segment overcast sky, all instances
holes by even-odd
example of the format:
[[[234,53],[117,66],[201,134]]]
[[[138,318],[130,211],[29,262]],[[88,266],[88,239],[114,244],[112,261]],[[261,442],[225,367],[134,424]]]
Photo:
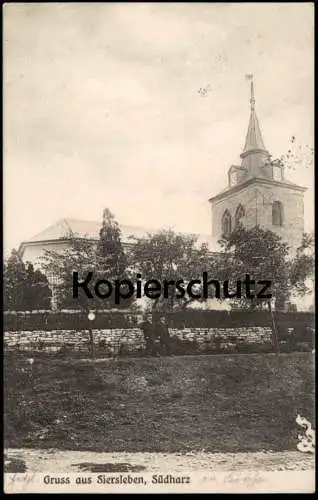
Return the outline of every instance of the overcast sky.
[[[211,234],[211,214],[208,199],[226,187],[228,167],[238,163],[244,144],[249,116],[249,87],[244,74],[253,73],[255,80],[256,108],[266,148],[276,157],[287,151],[289,138],[294,134],[301,145],[313,145],[313,50],[314,16],[312,4],[195,4],[132,4],[8,4],[4,10],[4,247],[13,248],[63,217],[100,221],[103,208],[109,207],[121,224],[151,227],[170,227],[182,231]],[[313,194],[310,188],[305,199],[305,229],[313,228]],[[288,178],[311,188],[313,174],[303,170]],[[198,92],[200,88],[209,88],[204,98]]]

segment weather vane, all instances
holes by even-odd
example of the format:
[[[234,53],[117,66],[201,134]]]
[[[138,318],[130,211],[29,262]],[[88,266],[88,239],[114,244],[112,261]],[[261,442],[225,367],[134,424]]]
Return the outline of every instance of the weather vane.
[[[254,110],[255,103],[254,90],[253,74],[246,74],[245,76],[246,80],[251,82],[251,97],[250,99],[251,109]]]

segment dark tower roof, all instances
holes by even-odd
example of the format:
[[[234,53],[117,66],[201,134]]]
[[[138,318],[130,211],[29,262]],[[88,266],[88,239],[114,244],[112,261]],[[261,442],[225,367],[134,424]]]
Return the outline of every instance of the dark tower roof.
[[[266,149],[264,143],[255,109],[254,84],[251,78],[251,87],[250,110],[250,116],[244,149],[241,155],[242,161],[242,167],[247,169],[248,173],[248,177],[258,176],[260,173],[259,168],[263,166],[269,159],[269,153]]]

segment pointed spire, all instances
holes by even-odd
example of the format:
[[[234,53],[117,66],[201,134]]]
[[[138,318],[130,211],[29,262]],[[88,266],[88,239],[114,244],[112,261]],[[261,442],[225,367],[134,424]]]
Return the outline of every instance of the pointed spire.
[[[250,117],[246,139],[244,148],[241,157],[246,156],[250,152],[257,150],[259,150],[267,152],[263,141],[262,136],[259,125],[255,110],[255,103],[254,88],[253,75],[247,75],[248,79],[251,80],[251,88],[250,86],[251,93],[250,104],[251,110]]]
[[[247,153],[254,150],[261,150],[266,151],[262,136],[260,129],[258,120],[254,109],[252,106],[254,106],[255,100],[253,102],[251,99],[251,110],[250,118],[246,138],[245,145],[243,150],[243,154]]]

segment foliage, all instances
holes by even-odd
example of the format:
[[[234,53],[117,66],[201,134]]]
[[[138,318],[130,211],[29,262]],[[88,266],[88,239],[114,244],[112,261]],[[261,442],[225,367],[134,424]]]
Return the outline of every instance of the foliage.
[[[314,239],[313,234],[305,234],[303,236],[303,240],[300,246],[297,250],[296,255],[291,263],[289,272],[290,288],[294,295],[304,296],[305,294],[312,293],[312,289],[307,286],[308,278],[312,278],[314,271]],[[301,174],[310,171],[313,173],[314,158],[314,148],[308,144],[304,145],[300,144],[294,134],[289,140],[289,147],[286,153],[275,159],[271,158],[271,164],[280,166],[284,170],[297,171]]]
[[[72,294],[73,280],[73,272],[79,272],[79,279],[83,279],[87,276],[88,272],[94,272],[96,265],[96,260],[95,249],[91,241],[78,238],[70,232],[68,245],[62,252],[51,250],[47,250],[43,259],[43,267],[47,274],[53,277],[57,303],[57,307],[65,309],[71,308],[73,309],[78,308],[89,309],[94,301],[94,308],[96,300],[88,298],[84,293],[79,293],[78,299],[74,299]]]
[[[103,213],[102,227],[100,231],[99,240],[97,244],[96,253],[98,264],[103,273],[104,277],[112,279],[123,279],[127,266],[127,260],[121,241],[121,231],[118,223],[109,209],[105,209]]]
[[[171,310],[178,307],[185,308],[187,305],[195,300],[203,300],[189,297],[186,293],[184,297],[177,297],[175,285],[176,281],[183,279],[186,286],[189,281],[195,279],[202,279],[202,272],[212,265],[212,260],[207,245],[203,244],[198,246],[197,241],[197,237],[181,235],[176,233],[171,230],[167,230],[156,233],[140,240],[136,240],[136,242],[130,253],[130,260],[131,268],[142,276],[142,280],[146,281],[154,279],[159,281],[162,285],[166,281],[172,281],[168,288],[170,298],[164,298],[162,289],[160,298],[151,299],[151,310]]]
[[[28,262],[24,265],[17,251],[13,250],[10,256],[4,266],[4,309],[9,310],[29,310],[50,308],[51,298],[51,291],[46,277],[40,270],[35,270],[32,264]]]
[[[292,261],[290,267],[290,282],[291,288],[296,295],[304,296],[304,295],[312,292],[307,283],[307,279],[313,278],[314,274],[314,236],[311,232],[311,234],[304,233],[301,245],[298,247],[295,258]]]
[[[268,313],[264,311],[238,310],[227,311],[221,310],[212,310],[186,309],[172,312],[166,315],[169,328],[182,330],[186,328],[190,329],[234,329],[238,331],[242,328],[269,327]],[[4,326],[6,332],[68,330],[82,331],[86,316],[84,311],[76,311],[65,310],[61,311],[49,311],[26,312],[6,311],[4,315]],[[99,311],[94,322],[94,328],[102,330],[111,328],[124,329],[141,328],[140,315],[131,314],[131,307],[129,311],[121,310],[116,310]],[[307,312],[277,312],[276,317],[280,332],[291,328],[295,329],[312,327],[314,323],[314,314]]]
[[[273,159],[271,157],[271,162],[273,165],[277,165],[292,171],[299,170],[300,168],[311,169],[313,165],[314,149],[313,147],[307,144],[303,146],[297,143],[297,138],[293,135],[290,139],[289,143],[289,147],[286,153],[277,158]]]
[[[304,235],[304,241],[295,258],[290,258],[288,245],[275,233],[256,226],[249,230],[240,225],[233,231],[229,237],[220,241],[223,252],[222,266],[221,273],[224,279],[229,279],[232,283],[232,289],[236,291],[236,280],[242,280],[247,273],[254,280],[269,280],[271,284],[270,292],[275,300],[276,309],[281,309],[292,293],[298,290],[304,290],[304,283],[311,269],[311,257],[304,254],[309,244],[308,238]],[[235,301],[238,307],[251,308],[264,308],[269,301],[265,299],[247,299],[243,298]]]
[[[79,237],[73,233],[69,233],[69,239],[67,248],[63,252],[47,251],[43,264],[45,271],[55,278],[56,282],[57,307],[66,309],[70,308],[74,309],[80,308],[85,310],[94,309],[106,309],[114,307],[114,293],[109,298],[103,299],[96,297],[93,287],[97,280],[102,278],[107,279],[111,282],[119,276],[122,280],[125,276],[125,271],[127,266],[126,259],[121,241],[121,234],[119,226],[110,211],[106,209],[103,214],[103,220],[99,240],[96,242]],[[93,273],[92,279],[89,283],[89,289],[93,289],[93,298],[88,298],[83,290],[79,290],[78,298],[73,298],[73,272],[78,272],[78,281],[85,280],[89,272]],[[116,306],[117,307],[123,306],[127,307],[129,301],[127,300]]]

